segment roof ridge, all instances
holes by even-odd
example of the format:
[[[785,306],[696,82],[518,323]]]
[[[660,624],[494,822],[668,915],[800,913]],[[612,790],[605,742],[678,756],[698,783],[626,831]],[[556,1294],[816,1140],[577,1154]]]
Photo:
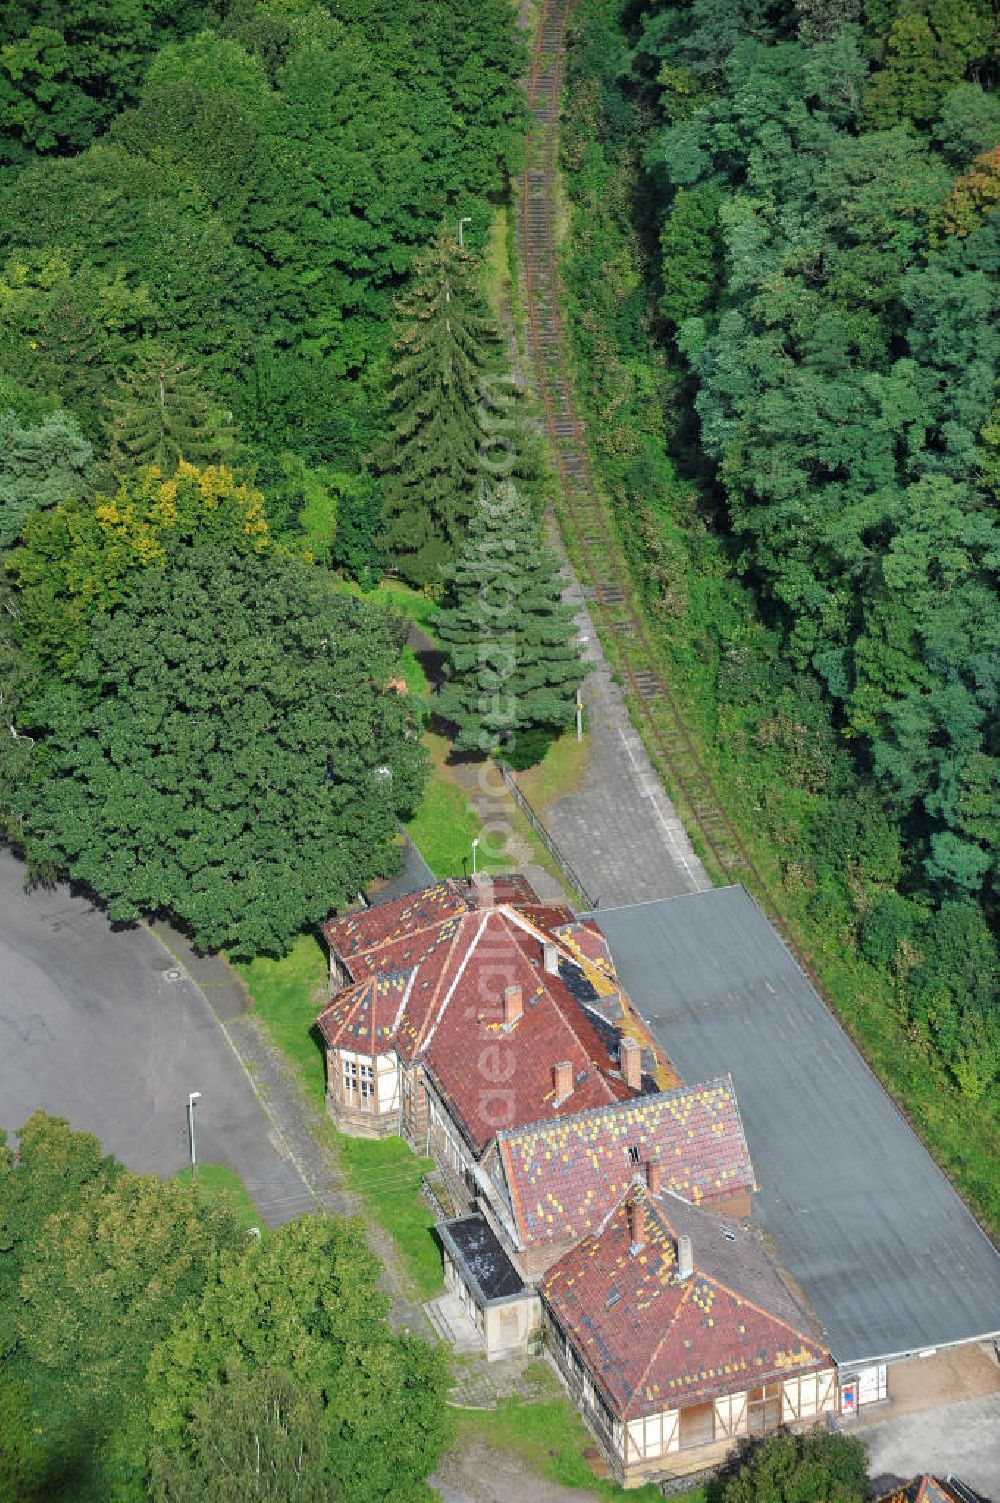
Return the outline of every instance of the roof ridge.
[[[750,1298],[741,1294],[716,1275],[708,1273],[695,1262],[693,1273],[709,1284],[726,1293],[741,1304],[746,1305],[770,1321],[781,1326],[809,1344],[825,1352],[826,1348],[782,1318]],[[664,1207],[658,1204],[655,1198],[651,1197],[645,1187],[639,1182],[638,1187],[646,1199],[652,1206],[672,1236],[679,1236]],[[683,1197],[669,1191],[683,1204],[690,1205]],[[768,1262],[773,1262],[768,1254]]]
[[[340,1021],[341,1032],[352,1021],[363,1003],[365,994],[375,983],[377,979],[373,974],[357,982],[353,983],[351,987],[343,989],[330,999],[317,1020],[317,1025],[321,1025],[323,1020],[338,1004],[344,1002],[348,991],[353,994],[347,1004],[347,1009]]]
[[[512,1127],[498,1130],[497,1139],[512,1140],[521,1134],[544,1128],[549,1129],[566,1126],[575,1120],[601,1113],[636,1108],[640,1103],[644,1108],[659,1098],[693,1092],[706,1087],[728,1084],[734,1100],[736,1092],[729,1074],[690,1084],[683,1084],[663,1091],[613,1100],[600,1105],[582,1108],[575,1112],[562,1115],[557,1118],[546,1118]]]
[[[422,1054],[428,1049],[435,1032],[464,973],[470,958],[476,948],[489,920],[491,910],[487,910],[483,915],[478,929],[469,944],[443,1000],[433,1023],[422,1040],[418,1042],[415,1052]],[[449,957],[449,962],[461,927],[461,923],[453,939]],[[444,967],[439,978],[439,985],[447,968]],[[472,917],[471,913],[461,917]]]
[[[671,1318],[663,1329],[659,1340],[653,1347],[648,1361],[632,1390],[629,1403],[641,1387],[658,1357],[664,1345],[678,1321],[682,1312],[689,1302],[693,1291],[693,1279],[685,1282],[684,1292],[681,1298],[677,1303]],[[628,1405],[623,1407],[627,1410]]]
[[[420,1052],[424,1045],[423,1031],[427,1026],[428,1021],[435,1007],[440,988],[463,930],[463,924],[465,919],[470,916],[471,910],[457,916],[457,922],[449,943],[447,956],[437,975],[433,994],[430,999],[421,1024],[421,1031],[414,1040],[413,1054],[415,1058]]]

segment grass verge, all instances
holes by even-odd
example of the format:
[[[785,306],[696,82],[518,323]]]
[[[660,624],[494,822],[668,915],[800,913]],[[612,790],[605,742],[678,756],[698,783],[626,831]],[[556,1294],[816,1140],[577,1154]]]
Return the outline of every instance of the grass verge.
[[[370,591],[365,591],[353,580],[334,578],[335,589],[344,593],[352,594],[392,610],[414,624],[428,635],[433,637],[435,621],[441,607],[428,596],[411,588],[398,580],[386,580]]]
[[[596,1444],[577,1412],[559,1390],[555,1379],[542,1363],[537,1364],[544,1378],[542,1396],[534,1403],[511,1397],[493,1411],[454,1410],[457,1444],[474,1442],[516,1454],[529,1469],[562,1487],[582,1489],[613,1503],[663,1503],[660,1489],[652,1485],[626,1490],[607,1480],[595,1478],[584,1453]],[[674,1503],[705,1503],[705,1490],[699,1488],[676,1499]]]
[[[327,997],[327,960],[317,935],[305,934],[297,938],[288,954],[281,959],[262,957],[246,963],[236,963],[235,968],[250,992],[256,1016],[262,1021],[277,1046],[296,1067],[304,1090],[312,1105],[322,1110],[325,1102],[325,1081],[323,1053],[315,1029],[315,1018]]]
[[[423,1175],[433,1168],[433,1160],[415,1154],[400,1137],[381,1140],[354,1138],[337,1132],[330,1126],[330,1136],[348,1186],[362,1198],[371,1216],[394,1241],[416,1292],[422,1301],[432,1298],[443,1291],[443,1269],[439,1245],[433,1230],[435,1216],[420,1193]]]
[[[254,1011],[277,1046],[294,1067],[309,1103],[324,1115],[319,1135],[339,1164],[347,1186],[360,1196],[373,1220],[392,1237],[419,1298],[431,1298],[443,1289],[442,1260],[432,1231],[434,1216],[420,1194],[422,1177],[432,1165],[430,1160],[415,1155],[400,1137],[379,1141],[352,1138],[338,1132],[325,1116],[325,1060],[314,1021],[327,995],[327,961],[317,938],[300,935],[287,956],[279,960],[263,958],[235,966],[252,996]],[[254,1208],[254,1225],[261,1218]]]
[[[534,767],[517,774],[518,784],[537,813],[543,816],[554,803],[577,790],[584,774],[588,752],[588,742],[586,733],[582,741],[577,741],[575,730],[565,734],[552,743],[541,762]]]
[[[228,1166],[206,1163],[197,1165],[194,1181],[202,1198],[209,1202],[228,1202],[235,1213],[239,1224],[247,1231],[254,1227],[259,1228],[263,1236],[266,1231],[261,1215],[239,1175]],[[175,1179],[191,1178],[190,1167],[179,1171]]]

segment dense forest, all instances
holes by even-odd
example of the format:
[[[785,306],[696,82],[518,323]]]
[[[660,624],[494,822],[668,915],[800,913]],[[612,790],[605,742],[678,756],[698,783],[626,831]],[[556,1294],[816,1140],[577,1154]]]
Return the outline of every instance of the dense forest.
[[[260,1498],[412,1503],[432,1496],[424,1481],[445,1445],[447,1366],[438,1349],[412,1335],[394,1335],[385,1319],[391,1302],[379,1287],[380,1266],[358,1221],[311,1215],[262,1234],[252,1210],[186,1176],[168,1180],[134,1174],[102,1150],[98,1140],[38,1111],[19,1129],[16,1153],[0,1142],[0,1356],[3,1366],[3,1425],[0,1429],[0,1499],[10,1502],[153,1499],[157,1503]]]
[[[295,935],[397,863],[396,822],[418,804],[426,775],[418,709],[405,699],[399,656],[408,625],[375,597],[359,601],[345,586],[375,587],[386,569],[441,597],[473,514],[493,484],[525,486],[523,555],[533,558],[539,533],[538,457],[509,387],[484,406],[479,386],[505,387],[502,339],[482,290],[481,250],[523,147],[522,47],[507,0],[308,3],[22,0],[5,10],[0,49],[0,363],[0,823],[36,878],[70,875],[100,896],[116,921],[166,911],[203,947],[245,956],[282,953]],[[573,634],[569,621],[532,648],[541,695],[498,730],[464,716],[465,734],[485,751],[524,732],[523,756],[538,756],[570,713],[578,671],[543,663],[547,643]],[[454,653],[504,628],[472,615],[457,630]],[[485,458],[500,429],[509,463],[500,471]],[[546,601],[556,596],[555,563],[542,554]],[[454,661],[455,693],[480,679]]]
[[[766,833],[788,907],[802,916],[812,950],[855,957],[853,984],[942,1060],[967,1101],[986,1103],[1000,1065],[997,928],[1000,887],[1000,581],[998,360],[1000,356],[1000,59],[996,10],[978,0],[698,1],[685,5],[581,0],[570,57],[563,163],[574,213],[564,258],[580,376],[603,474],[670,666],[744,825]]]

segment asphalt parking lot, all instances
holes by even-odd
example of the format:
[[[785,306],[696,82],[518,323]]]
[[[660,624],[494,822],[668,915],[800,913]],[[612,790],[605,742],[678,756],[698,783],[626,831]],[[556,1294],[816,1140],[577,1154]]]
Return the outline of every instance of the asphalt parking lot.
[[[198,1161],[226,1164],[240,1174],[268,1225],[279,1224],[313,1207],[313,1201],[268,1120],[230,1044],[201,993],[151,933],[143,927],[114,929],[102,912],[64,886],[25,893],[22,863],[0,850],[0,1127],[12,1132],[37,1108],[66,1117],[74,1128],[88,1130],[134,1171],[170,1175],[189,1162],[186,1105],[191,1090],[203,1093],[195,1108]]]

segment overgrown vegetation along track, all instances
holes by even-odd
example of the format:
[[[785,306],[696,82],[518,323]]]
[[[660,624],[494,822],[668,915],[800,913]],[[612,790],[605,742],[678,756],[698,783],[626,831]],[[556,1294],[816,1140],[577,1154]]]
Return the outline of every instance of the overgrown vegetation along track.
[[[709,857],[727,880],[746,880],[772,917],[782,928],[780,910],[732,822],[727,817],[666,678],[658,668],[646,625],[633,602],[631,582],[606,507],[595,486],[582,429],[571,395],[565,336],[559,308],[556,244],[558,124],[565,52],[565,28],[574,0],[544,0],[535,35],[528,86],[528,101],[533,121],[521,189],[517,225],[527,339],[534,378],[559,476],[563,515],[575,556],[580,560],[600,627],[617,642],[617,657],[649,747],[661,760],[687,817],[695,822]]]

